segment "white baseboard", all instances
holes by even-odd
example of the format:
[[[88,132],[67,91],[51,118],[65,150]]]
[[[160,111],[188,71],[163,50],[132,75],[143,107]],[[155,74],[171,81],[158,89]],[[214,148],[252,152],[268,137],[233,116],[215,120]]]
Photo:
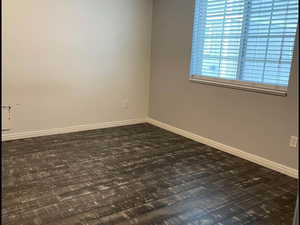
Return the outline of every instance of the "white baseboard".
[[[294,169],[273,161],[264,158],[241,150],[233,147],[228,146],[218,142],[195,134],[175,127],[165,123],[155,120],[151,118],[147,118],[147,122],[154,125],[172,132],[185,137],[209,146],[213,147],[217,149],[231,154],[247,160],[268,168],[298,179],[298,170]]]
[[[32,131],[15,133],[3,134],[2,132],[2,141],[21,139],[35,137],[67,133],[89,130],[120,126],[137,124],[147,122],[154,125],[162,128],[177,134],[193,140],[207,145],[247,160],[258,164],[274,170],[287,175],[298,179],[298,170],[294,169],[273,161],[264,158],[241,150],[233,147],[228,146],[218,142],[195,134],[175,127],[165,123],[155,120],[151,118],[145,119],[133,119],[121,121],[106,122],[102,123],[73,126],[61,128],[57,128],[46,130]]]
[[[45,130],[23,132],[4,134],[2,132],[2,141],[14,140],[19,139],[29,138],[43,136],[58,134],[68,133],[82,131],[97,129],[120,126],[137,124],[146,122],[146,119],[132,119],[128,120],[120,121],[107,122],[92,124],[80,125],[61,128],[57,128]]]

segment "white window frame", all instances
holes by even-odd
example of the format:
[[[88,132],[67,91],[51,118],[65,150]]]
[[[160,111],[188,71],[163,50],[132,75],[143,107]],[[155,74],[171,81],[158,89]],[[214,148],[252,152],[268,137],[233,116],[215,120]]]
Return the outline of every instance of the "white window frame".
[[[281,86],[267,85],[253,82],[249,82],[236,80],[231,80],[219,78],[215,78],[201,75],[190,75],[189,81],[198,82],[204,84],[212,85],[216,86],[225,87],[236,89],[249,91],[268,94],[276,95],[281,96],[287,96],[287,91],[288,87]]]
[[[255,92],[280,96],[287,96],[288,88],[288,86],[280,86],[251,82],[246,81],[236,80],[225,79],[217,77],[211,77],[202,75],[198,75],[190,74],[189,76],[189,80],[193,82],[198,82],[204,84],[211,85],[236,89]],[[296,46],[294,42],[293,56],[291,62],[291,67],[289,79],[291,78],[291,72],[293,71],[293,67],[292,66],[295,59],[295,56]],[[242,54],[240,54],[238,64],[238,72],[241,68],[243,58]],[[246,26],[248,19],[243,21],[242,30],[244,30]],[[297,23],[295,43],[298,39],[297,37],[298,35],[298,25]],[[244,44],[244,40],[239,47],[242,48]],[[240,73],[240,72],[236,73],[239,77]],[[242,51],[240,50],[240,52],[244,52]],[[192,61],[192,57],[191,55],[191,59]],[[195,7],[196,9],[196,4]]]

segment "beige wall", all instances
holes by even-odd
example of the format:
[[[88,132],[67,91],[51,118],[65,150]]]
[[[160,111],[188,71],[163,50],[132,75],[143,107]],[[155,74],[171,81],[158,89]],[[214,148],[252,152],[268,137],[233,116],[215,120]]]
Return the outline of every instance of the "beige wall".
[[[297,169],[298,157],[298,150],[288,147],[290,135],[298,136],[298,98],[298,78],[297,73],[299,65],[294,62],[291,80],[288,92],[288,97],[281,97],[206,85],[188,81],[192,34],[194,0],[154,0],[152,42],[152,61],[150,87],[150,117],[177,127],[245,151]]]
[[[125,120],[135,118],[145,118],[148,110],[148,96],[150,61],[150,50],[152,1],[146,0],[30,0],[23,1],[16,0],[2,0],[2,42],[3,46],[2,55],[2,104],[21,105],[13,108],[12,119],[12,132],[33,131],[44,129],[58,128],[76,125]],[[122,108],[123,102],[128,99],[128,109]]]

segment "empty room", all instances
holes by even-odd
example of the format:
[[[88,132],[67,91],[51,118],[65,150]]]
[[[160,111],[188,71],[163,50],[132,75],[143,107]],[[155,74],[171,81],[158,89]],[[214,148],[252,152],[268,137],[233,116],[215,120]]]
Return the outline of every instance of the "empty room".
[[[2,69],[1,182],[1,220],[3,225],[298,225],[298,137],[299,133],[298,20],[298,1],[294,0],[8,0],[2,0]]]

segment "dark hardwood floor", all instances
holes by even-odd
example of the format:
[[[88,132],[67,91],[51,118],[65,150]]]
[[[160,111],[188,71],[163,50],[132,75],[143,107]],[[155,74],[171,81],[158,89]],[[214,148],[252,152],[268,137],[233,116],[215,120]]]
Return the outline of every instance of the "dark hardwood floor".
[[[157,225],[292,225],[293,215],[297,192],[297,180],[252,163],[158,128],[148,124],[135,125],[50,136],[3,142],[2,147],[2,224],[7,225],[127,225],[132,224]]]

